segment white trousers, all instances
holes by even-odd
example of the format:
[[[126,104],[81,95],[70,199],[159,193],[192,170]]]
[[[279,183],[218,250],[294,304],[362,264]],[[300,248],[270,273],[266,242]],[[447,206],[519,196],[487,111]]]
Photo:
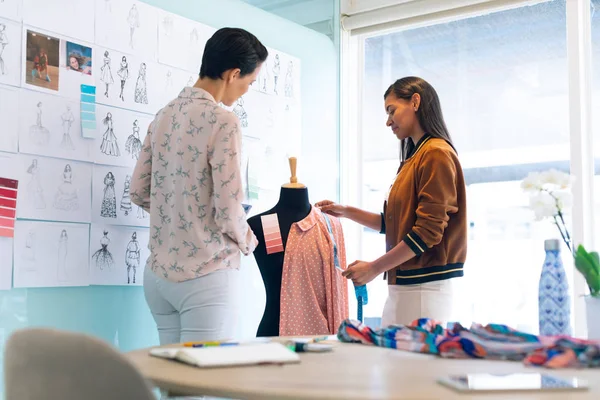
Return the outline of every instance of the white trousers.
[[[452,279],[444,280],[412,285],[388,285],[389,294],[384,307],[382,318],[382,329],[391,325],[408,325],[418,318],[430,318],[441,322],[444,326],[449,322],[453,322],[453,298]]]
[[[203,341],[232,339],[235,334],[238,307],[238,279],[239,271],[231,269],[220,270],[192,280],[178,283],[169,281],[157,276],[147,267],[144,273],[144,291],[146,300],[157,326],[161,345],[195,341]]]

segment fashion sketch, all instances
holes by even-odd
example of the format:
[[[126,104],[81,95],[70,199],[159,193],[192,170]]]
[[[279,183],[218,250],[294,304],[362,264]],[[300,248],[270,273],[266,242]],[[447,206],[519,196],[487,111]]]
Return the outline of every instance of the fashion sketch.
[[[193,76],[190,76],[186,85],[187,87],[191,87],[195,84]]]
[[[112,255],[108,249],[108,245],[110,244],[110,240],[108,237],[108,232],[103,230],[103,236],[100,240],[101,248],[95,252],[92,256],[92,258],[95,263],[97,268],[101,270],[107,269],[111,269],[114,265],[114,260]]]
[[[67,109],[61,116],[63,131],[63,135],[61,143],[61,148],[68,150],[75,150],[75,147],[72,141],[70,134],[71,126],[75,120],[75,116],[73,114],[71,110],[71,106],[67,104]]]
[[[164,17],[162,23],[164,30],[165,37],[166,36],[171,36],[173,29],[173,20],[171,16],[169,15],[168,15]]]
[[[131,239],[128,244],[126,249],[125,260],[127,267],[127,282],[128,284],[132,283],[135,284],[136,273],[137,269],[140,265],[140,251],[141,249],[138,241],[137,240],[137,233],[133,232]],[[131,274],[131,270],[133,270],[133,274]]]
[[[146,63],[141,63],[136,84],[135,88],[134,101],[141,104],[148,104],[147,90],[146,75]]]
[[[103,124],[106,126],[106,130],[103,136],[100,149],[103,154],[117,157],[120,156],[120,152],[116,137],[113,130],[113,124],[112,115],[109,111],[106,116],[103,120]]]
[[[134,34],[136,29],[140,27],[140,19],[139,12],[136,6],[136,4],[133,4],[132,7],[129,12],[127,20],[128,23],[130,28],[130,39],[129,44],[130,48],[134,49]]]
[[[8,38],[6,34],[6,25],[1,23],[0,24],[0,75],[6,75],[7,73],[6,67],[5,64],[3,57],[3,53],[5,48],[9,43]]]
[[[112,5],[111,0],[104,0],[105,4],[105,11],[109,13],[112,13]]]
[[[46,204],[44,198],[44,194],[41,182],[40,171],[37,159],[33,159],[31,164],[28,168],[27,173],[31,174],[31,178],[28,184],[28,192],[30,197],[33,201],[34,207],[37,209],[46,209]]]
[[[168,70],[166,74],[166,87],[168,88],[173,87],[173,83],[172,74],[171,70]]]
[[[278,80],[280,73],[281,68],[279,54],[275,54],[275,60],[273,65],[274,83],[274,94],[278,94],[277,88],[278,86]]]
[[[120,209],[124,212],[125,216],[129,215],[132,209],[132,205],[130,195],[130,188],[131,178],[128,174],[125,179],[124,188],[120,204]]]
[[[244,105],[244,101],[242,97],[240,97],[236,102],[236,104],[233,109],[233,111],[239,119],[240,121],[241,126],[244,128],[248,127],[248,121],[247,114],[243,106]]]
[[[25,243],[25,248],[22,255],[22,259],[32,262],[28,264],[33,268],[29,269],[35,269],[35,248],[36,234],[34,230],[30,230],[27,235]]]
[[[111,64],[110,54],[107,50],[104,53],[103,65],[101,68],[101,75],[100,79],[105,85],[105,94],[104,92],[105,97],[108,97],[109,88],[114,82],[110,64]]]
[[[110,218],[117,218],[116,207],[115,180],[114,176],[112,172],[108,172],[104,179],[104,184],[105,186],[103,194],[103,198],[100,213],[101,217]]]
[[[60,184],[55,195],[54,202],[54,208],[66,211],[73,211],[78,209],[78,199],[77,188],[73,185],[72,180],[72,169],[70,164],[66,164],[62,176],[63,183]]]
[[[199,41],[199,37],[198,32],[196,28],[192,28],[194,29],[190,32],[190,44],[194,45],[198,44]]]
[[[145,219],[148,217],[148,213],[141,208],[142,207],[136,206],[137,208],[137,219]]]
[[[258,78],[259,91],[264,92],[262,93],[267,93],[267,84],[269,77],[268,69],[267,68],[265,64],[261,69]]]
[[[294,64],[293,66],[293,61],[289,61],[286,72],[284,91],[286,97],[292,97],[294,96],[293,91],[293,85],[294,81],[293,74]]]
[[[66,261],[68,253],[68,238],[67,231],[63,229],[61,232],[58,245],[58,254],[57,273],[57,277],[59,282],[66,282],[68,279],[66,268]]]
[[[126,56],[123,56],[122,59],[119,70],[118,69],[117,74],[119,77],[121,82],[120,93],[119,97],[120,97],[123,102],[124,98],[123,94],[125,85],[127,80],[129,76],[128,64]]]
[[[139,154],[142,147],[142,143],[139,136],[139,132],[140,130],[137,118],[133,123],[132,134],[128,138],[126,142],[125,148],[128,153],[135,159],[139,159]]]
[[[31,126],[29,130],[30,139],[38,145],[43,146],[48,144],[49,140],[49,133],[48,129],[43,126],[42,119],[42,102],[37,102],[36,119],[36,124]]]

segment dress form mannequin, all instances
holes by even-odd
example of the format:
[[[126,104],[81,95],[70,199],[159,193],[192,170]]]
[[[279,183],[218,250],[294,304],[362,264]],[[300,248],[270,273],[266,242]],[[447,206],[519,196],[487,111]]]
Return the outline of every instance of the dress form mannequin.
[[[282,186],[278,203],[271,209],[248,219],[248,223],[258,239],[259,243],[254,253],[266,290],[266,307],[257,332],[257,336],[279,336],[281,285],[286,243],[290,229],[293,223],[301,221],[311,213],[311,206],[306,186],[298,182],[296,176],[296,158],[290,157],[291,178],[289,183]],[[277,213],[282,240],[285,251],[268,255],[266,251],[263,228],[261,220],[261,216]]]

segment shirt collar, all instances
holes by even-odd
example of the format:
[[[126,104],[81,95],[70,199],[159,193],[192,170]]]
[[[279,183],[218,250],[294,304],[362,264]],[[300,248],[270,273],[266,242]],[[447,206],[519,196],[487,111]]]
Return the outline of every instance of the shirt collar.
[[[428,134],[425,134],[417,143],[414,147],[411,153],[407,155],[407,159],[410,158],[420,150],[424,143],[426,143],[432,137]]]
[[[207,100],[216,103],[215,99],[210,93],[203,89],[194,87],[185,87],[180,93],[178,97],[181,98],[194,99]]]
[[[321,214],[320,210],[316,209],[315,207],[311,207],[311,210],[307,217],[297,223],[297,224],[301,231],[305,232],[311,229],[316,225],[319,220],[320,214]]]

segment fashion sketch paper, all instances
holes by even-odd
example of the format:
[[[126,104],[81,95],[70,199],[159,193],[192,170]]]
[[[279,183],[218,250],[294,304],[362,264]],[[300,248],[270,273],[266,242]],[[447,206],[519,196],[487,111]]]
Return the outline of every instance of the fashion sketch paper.
[[[18,22],[22,22],[22,0],[2,0],[0,3],[0,14],[5,18]]]
[[[14,239],[11,237],[0,237],[0,255],[2,255],[0,259],[0,290],[10,290],[12,286],[13,266],[13,243]]]
[[[158,59],[160,63],[175,67],[198,74],[199,72],[203,53],[206,42],[214,33],[216,29],[168,12],[160,10],[158,16]]]
[[[27,24],[51,32],[91,43],[94,43],[94,15],[93,11],[94,4],[94,0],[44,0],[41,2],[38,0],[23,0],[23,21]]]
[[[146,262],[150,254],[148,248],[149,232],[148,228],[138,228],[110,225],[92,224],[90,239],[90,284],[95,285],[118,285],[141,286],[143,282],[143,273]]]
[[[19,91],[15,88],[0,85],[0,125],[2,129],[0,132],[0,151],[11,152],[17,153],[18,148],[18,129],[19,125],[18,121],[19,111]]]
[[[14,167],[18,169],[20,193],[17,203],[17,219],[31,219],[87,223],[91,222],[91,195],[92,165],[76,161],[18,154],[15,158]]]
[[[139,207],[131,202],[130,189],[133,169],[120,167],[95,165],[93,169],[92,210],[92,222],[100,224],[122,225],[148,227],[149,225],[149,215]]]
[[[89,224],[62,223],[35,221],[17,221],[14,242],[14,288],[75,286],[87,286],[89,282],[89,263],[88,259],[89,247]]]
[[[155,62],[158,45],[158,9],[139,1],[125,0],[96,0],[95,5],[95,23],[96,43],[100,46],[120,51],[124,53],[135,55],[148,61]]]
[[[93,142],[82,137],[81,133],[80,110],[80,101],[29,90],[21,90],[19,98],[19,151],[23,153],[47,156],[73,160],[90,161],[90,146]]]
[[[19,23],[2,18],[0,18],[0,84],[5,84],[15,86],[19,86],[21,78],[21,59],[22,37],[22,29]],[[0,6],[0,15],[3,16],[2,9]]]
[[[91,149],[92,160],[98,164],[127,167],[133,170],[138,159],[149,126],[153,119],[150,115],[122,109],[100,105],[96,105],[96,139],[92,142]]]

